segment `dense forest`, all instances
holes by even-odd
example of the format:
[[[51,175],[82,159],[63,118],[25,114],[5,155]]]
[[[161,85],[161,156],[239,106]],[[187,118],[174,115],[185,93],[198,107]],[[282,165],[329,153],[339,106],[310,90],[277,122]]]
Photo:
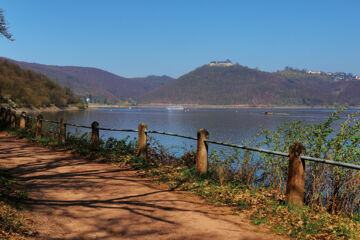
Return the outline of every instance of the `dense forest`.
[[[340,81],[335,81],[328,76],[322,75],[308,74],[300,70],[288,68],[284,70],[276,72],[267,72],[261,71],[236,64],[229,67],[204,65],[187,74],[143,95],[140,99],[140,103],[196,104],[203,104],[226,105],[237,104],[260,105],[300,105],[317,106],[324,105],[335,106],[340,104],[353,106],[360,105],[360,80]]]
[[[21,67],[39,73],[43,74],[63,87],[68,87],[73,90],[76,95],[89,97],[93,103],[115,104],[121,101],[129,100],[130,98],[136,100],[139,96],[164,84],[172,80],[172,78],[166,75],[160,76],[156,76],[154,75],[146,77],[130,78],[122,77],[106,71],[97,68],[70,66],[58,66],[24,62],[8,59],[8,60],[17,64]]]
[[[19,67],[19,66],[4,59],[0,59],[0,98],[1,102],[11,102],[17,106],[30,107],[45,107],[53,105],[59,107],[63,107],[68,105],[81,103],[80,98],[75,96],[69,88],[63,88],[49,79],[45,76],[29,70],[25,70]]]

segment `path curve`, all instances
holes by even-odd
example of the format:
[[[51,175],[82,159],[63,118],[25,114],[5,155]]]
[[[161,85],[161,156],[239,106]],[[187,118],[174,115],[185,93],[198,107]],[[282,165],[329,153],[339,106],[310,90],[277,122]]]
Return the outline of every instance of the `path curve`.
[[[245,240],[266,239],[286,239],[271,233],[262,227],[252,225],[242,217],[231,214],[230,208],[226,208],[210,206],[195,196],[187,194],[166,190],[146,179],[137,177],[135,172],[104,164],[91,162],[62,151],[52,151],[24,140],[20,140],[2,133],[0,137],[0,167],[10,170],[26,188],[31,199],[29,212],[36,223],[36,227],[40,234],[35,239],[99,239],[103,240],[124,239],[237,239]]]

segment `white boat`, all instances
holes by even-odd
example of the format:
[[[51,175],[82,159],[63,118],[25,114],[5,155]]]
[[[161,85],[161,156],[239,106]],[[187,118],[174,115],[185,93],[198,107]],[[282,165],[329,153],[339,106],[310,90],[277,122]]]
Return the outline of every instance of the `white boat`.
[[[180,105],[171,105],[173,106],[169,106],[168,105],[167,110],[172,111],[183,111],[184,109],[184,107]]]

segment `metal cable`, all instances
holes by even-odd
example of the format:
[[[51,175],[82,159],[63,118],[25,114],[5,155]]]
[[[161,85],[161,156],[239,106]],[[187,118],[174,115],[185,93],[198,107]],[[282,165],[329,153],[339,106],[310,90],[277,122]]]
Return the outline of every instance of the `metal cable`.
[[[160,134],[164,135],[173,136],[184,138],[193,140],[197,140],[197,138],[193,137],[186,136],[178,134],[166,132],[159,131],[149,130],[151,131],[147,130],[144,132],[149,133]]]
[[[353,169],[360,170],[360,166],[358,165],[353,164],[349,163],[345,163],[331,160],[324,159],[311,157],[307,156],[301,156],[301,160],[302,159],[315,162],[328,164],[330,165],[334,165],[349,168]]]
[[[285,157],[289,157],[289,153],[280,152],[278,151],[274,151],[263,149],[258,148],[248,147],[242,145],[230,144],[220,142],[209,140],[205,140],[205,142],[207,142],[224,146],[239,148],[247,150],[255,151],[260,152],[271,154]],[[309,157],[311,156],[300,156],[301,159],[315,162],[328,164],[331,165],[340,166],[353,169],[360,170],[360,166],[358,165],[353,164],[349,163],[345,163],[331,160],[319,158]]]
[[[118,129],[104,128],[99,128],[99,130],[109,131],[113,131],[126,132],[138,132],[138,130],[130,129]]]
[[[248,147],[243,145],[232,144],[226,143],[210,140],[205,140],[205,142],[211,143],[219,145],[233,147],[248,150],[260,152],[267,153],[280,156],[287,157],[289,156],[289,153],[287,153],[276,151],[269,150],[257,148],[252,147]]]
[[[80,125],[73,124],[69,123],[65,123],[65,125],[70,126],[83,128],[92,129],[92,127]]]

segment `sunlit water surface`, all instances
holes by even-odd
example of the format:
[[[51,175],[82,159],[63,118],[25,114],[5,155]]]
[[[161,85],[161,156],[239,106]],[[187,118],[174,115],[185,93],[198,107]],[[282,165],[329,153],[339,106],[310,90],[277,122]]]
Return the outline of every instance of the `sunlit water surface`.
[[[334,110],[312,109],[280,109],[275,110],[267,109],[201,109],[185,111],[169,111],[165,109],[115,109],[103,109],[79,111],[74,111],[50,113],[51,112],[43,113],[45,119],[58,120],[62,117],[66,117],[68,123],[90,126],[93,121],[99,122],[100,127],[122,129],[137,129],[139,123],[146,123],[149,130],[156,130],[170,132],[195,137],[197,132],[200,128],[204,128],[208,130],[210,134],[210,139],[241,144],[244,140],[250,140],[262,126],[269,130],[273,130],[285,122],[290,122],[298,120],[302,120],[304,124],[324,122]],[[151,134],[163,145],[167,147],[177,146],[181,149],[171,148],[174,153],[183,151],[182,148],[188,149],[197,145],[195,141],[186,139],[155,134]],[[129,133],[105,131],[100,131],[100,134],[103,139],[110,137],[123,138],[130,135],[130,139],[137,137],[137,133]],[[342,116],[359,110],[347,110]],[[67,130],[71,132],[75,132],[75,128],[68,126]],[[272,111],[270,115],[265,114],[266,111]],[[216,146],[210,145],[210,151]],[[89,130],[77,129],[81,132]]]

